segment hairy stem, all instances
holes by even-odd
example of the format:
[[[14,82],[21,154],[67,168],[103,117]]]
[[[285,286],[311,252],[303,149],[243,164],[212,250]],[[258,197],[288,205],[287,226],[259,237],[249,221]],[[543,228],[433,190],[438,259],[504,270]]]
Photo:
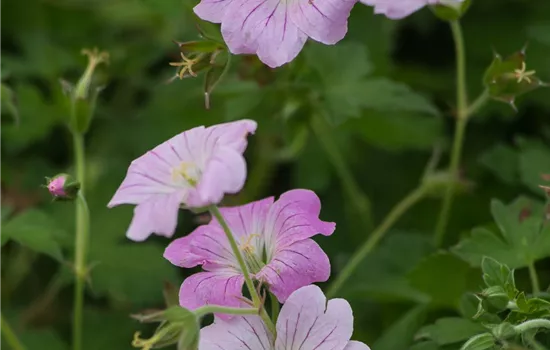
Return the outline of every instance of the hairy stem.
[[[550,329],[550,320],[544,319],[534,319],[532,320],[526,321],[518,325],[514,326],[514,329],[519,333],[523,333],[526,331],[531,329],[542,328]]]
[[[423,187],[419,187],[411,192],[398,203],[394,207],[388,214],[383,221],[363,244],[354,254],[349,261],[330,286],[327,293],[327,298],[334,297],[344,284],[350,277],[364,259],[374,248],[392,226],[406,211],[423,198],[425,194],[425,190]]]
[[[457,118],[452,149],[449,170],[450,175],[454,178],[458,178],[458,173],[461,157],[468,115],[466,81],[466,69],[464,39],[459,21],[451,21],[450,23],[455,45],[456,62],[457,106]],[[434,241],[436,248],[442,244],[446,230],[452,206],[455,190],[454,180],[447,186],[434,235]]]
[[[78,350],[82,349],[82,323],[84,300],[84,292],[87,275],[86,258],[88,245],[89,227],[89,210],[84,196],[85,182],[85,156],[83,135],[79,133],[73,132],[75,159],[76,177],[81,186],[76,203],[76,224],[75,247],[75,267],[76,280],[74,292],[73,329],[73,349]]]
[[[1,333],[4,338],[4,339],[9,346],[12,350],[24,350],[25,348],[21,342],[18,338],[13,330],[2,314],[0,315],[1,323],[0,327],[1,329]]]
[[[222,227],[230,244],[232,250],[237,260],[244,277],[247,288],[251,296],[254,307],[260,309],[260,315],[266,325],[275,336],[276,331],[275,327],[264,308],[263,303],[257,291],[251,278],[247,267],[239,248],[229,227],[223,216],[216,205],[209,206],[209,210],[213,217],[215,217]]]
[[[533,261],[531,261],[528,266],[529,274],[531,282],[533,295],[534,294],[536,294],[540,293],[540,288],[539,281],[536,269]]]
[[[215,305],[206,305],[194,310],[195,315],[200,318],[208,314],[218,313],[234,315],[256,315],[259,313],[259,309],[255,308],[241,308],[227,307]]]

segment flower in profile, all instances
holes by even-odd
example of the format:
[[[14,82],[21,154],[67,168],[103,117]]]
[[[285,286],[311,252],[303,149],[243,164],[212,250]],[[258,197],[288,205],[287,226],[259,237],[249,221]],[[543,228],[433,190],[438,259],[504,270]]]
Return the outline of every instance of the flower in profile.
[[[293,60],[302,49],[308,37],[319,42],[331,45],[336,43],[344,37],[347,31],[347,20],[351,10],[357,0],[203,0],[193,9],[199,17],[210,22],[221,23],[222,34],[231,52],[235,54],[257,54],[260,60],[272,68],[280,66]]]
[[[286,192],[275,203],[272,197],[241,206],[220,209],[234,236],[240,243],[239,247],[252,278],[265,284],[280,302],[284,302],[290,294],[299,288],[315,282],[326,281],[330,274],[330,265],[328,257],[319,246],[310,237],[320,233],[326,236],[332,234],[335,228],[335,223],[320,221],[319,216],[321,206],[320,201],[313,191],[299,189]],[[180,305],[189,309],[194,309],[207,304],[213,304],[239,307],[242,302],[242,287],[244,279],[237,260],[221,227],[215,219],[207,225],[200,226],[189,235],[175,240],[167,247],[164,256],[175,265],[187,268],[202,265],[206,271],[197,273],[185,279],[180,289]]]
[[[243,153],[247,145],[247,135],[254,132],[257,125],[253,120],[242,120],[234,122],[216,125],[207,128],[200,126],[179,134],[151,150],[131,163],[125,178],[108,205],[112,207],[122,204],[135,204],[134,216],[127,233],[128,238],[137,241],[143,241],[152,233],[168,237],[172,236],[176,228],[178,211],[181,206],[189,208],[198,208],[221,202],[225,193],[236,193],[243,187],[246,177],[246,165]]]
[[[327,302],[326,298],[320,288],[314,285],[310,285],[301,288],[291,294],[282,308],[276,323],[277,334],[276,339],[263,324],[260,316],[241,316],[226,320],[217,317],[212,325],[203,328],[200,333],[199,350],[213,350],[226,349],[230,350],[243,349],[288,350],[298,349],[305,350],[370,350],[366,344],[356,341],[350,341],[353,331],[353,314],[349,303],[343,299],[332,299]]]
[[[465,0],[359,0],[363,3],[370,6],[374,6],[374,12],[377,14],[382,14],[391,19],[400,19],[408,16],[427,5],[434,5],[438,4],[454,6]]]

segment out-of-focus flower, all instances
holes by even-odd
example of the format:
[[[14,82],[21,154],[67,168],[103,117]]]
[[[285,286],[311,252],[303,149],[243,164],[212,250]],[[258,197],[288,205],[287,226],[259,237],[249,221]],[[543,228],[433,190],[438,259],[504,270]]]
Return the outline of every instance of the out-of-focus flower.
[[[222,35],[231,52],[235,54],[257,54],[261,61],[273,68],[280,66],[293,60],[302,49],[308,37],[319,42],[330,45],[336,43],[344,37],[347,31],[347,20],[351,10],[357,0],[234,0],[202,0],[194,9],[195,13],[201,18],[208,21],[221,24]]]
[[[363,3],[370,6],[373,6],[376,14],[382,14],[391,19],[400,19],[410,15],[427,5],[438,5],[455,6],[465,0],[359,0]]]
[[[247,135],[255,132],[257,124],[249,119],[208,127],[200,126],[184,132],[163,143],[132,162],[124,180],[107,207],[112,207],[122,204],[135,204],[134,216],[127,233],[128,238],[137,241],[143,241],[152,233],[168,237],[172,236],[176,227],[178,210],[182,206],[189,208],[199,208],[220,202],[225,193],[237,193],[243,187],[246,177],[246,165],[243,153],[247,145]]]
[[[314,285],[310,285],[299,289],[291,294],[282,308],[276,324],[277,335],[276,340],[263,323],[259,316],[249,316],[235,317],[230,320],[216,318],[213,324],[202,329],[200,333],[199,350],[214,350],[225,349],[229,350],[244,349],[287,350],[297,349],[306,350],[370,350],[366,344],[356,341],[350,341],[353,331],[353,317],[351,307],[345,299],[332,299],[327,302],[326,298],[320,288]]]
[[[320,201],[314,192],[302,189],[285,192],[275,203],[272,197],[241,206],[221,209],[222,214],[236,239],[240,242],[240,249],[252,278],[266,284],[279,301],[284,302],[290,294],[299,288],[315,282],[326,281],[330,274],[330,264],[328,258],[319,245],[309,238],[317,234],[331,235],[336,227],[334,223],[320,221],[319,216],[321,206]],[[244,279],[237,260],[221,227],[215,219],[208,224],[201,226],[189,235],[175,240],[167,247],[164,256],[175,265],[187,268],[202,265],[206,272],[201,272],[188,277],[183,283],[180,289],[180,303],[183,307],[194,309],[207,304],[213,304],[239,307],[242,301],[242,287]]]
[[[70,175],[66,174],[59,174],[51,178],[46,178],[47,182],[46,187],[55,200],[71,200],[75,199],[80,189],[80,183],[73,179]]]

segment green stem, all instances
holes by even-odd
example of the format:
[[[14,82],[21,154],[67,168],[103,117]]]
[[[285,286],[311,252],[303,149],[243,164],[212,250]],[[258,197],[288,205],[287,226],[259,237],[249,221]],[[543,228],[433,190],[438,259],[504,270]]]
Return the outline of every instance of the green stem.
[[[338,147],[332,136],[333,132],[331,131],[321,115],[315,114],[311,119],[311,126],[317,138],[333,166],[339,178],[345,192],[355,209],[363,224],[363,229],[367,232],[372,230],[372,222],[371,204],[368,198],[360,188],[338,149]]]
[[[223,216],[216,205],[209,206],[209,210],[212,215],[220,224],[223,229],[230,244],[232,250],[237,260],[244,277],[246,285],[251,296],[254,307],[260,309],[260,315],[266,325],[275,336],[276,330],[274,325],[263,307],[262,303],[263,303],[257,291],[251,278],[247,267],[239,248],[229,227]]]
[[[241,308],[227,307],[215,305],[206,305],[194,310],[195,315],[200,318],[208,314],[218,313],[236,315],[257,315],[260,311],[256,308]]]
[[[469,117],[475,113],[488,101],[490,97],[489,92],[488,90],[484,90],[471,104],[468,108],[467,111],[467,117]]]
[[[1,327],[1,332],[4,338],[11,348],[13,350],[24,350],[25,348],[18,338],[13,330],[2,314],[0,316],[1,322],[0,329]]]
[[[539,281],[536,269],[533,261],[531,261],[528,266],[529,274],[532,286],[532,290],[533,294],[537,294],[540,293],[540,288]]]
[[[75,158],[76,177],[81,186],[79,194],[76,203],[76,224],[75,247],[75,268],[76,280],[74,292],[73,337],[73,350],[79,350],[82,348],[82,320],[84,300],[84,289],[87,275],[86,256],[88,243],[89,217],[89,212],[84,195],[85,183],[85,161],[84,142],[83,135],[74,132],[73,135]]]
[[[451,21],[450,23],[454,41],[455,42],[457,91],[457,118],[450,162],[449,171],[450,175],[455,179],[458,177],[458,173],[468,115],[466,80],[466,72],[465,51],[463,35],[459,21]],[[447,186],[435,231],[434,240],[435,246],[438,247],[442,244],[446,230],[452,206],[455,189],[454,181],[450,181],[452,182]]]
[[[544,319],[534,319],[532,320],[526,321],[518,325],[514,326],[514,329],[519,333],[523,333],[528,330],[532,329],[543,328],[550,329],[550,320]]]
[[[374,248],[396,221],[410,208],[424,197],[425,193],[425,189],[421,186],[411,192],[398,203],[394,207],[371,235],[355,253],[350,260],[331,285],[326,294],[327,298],[334,297],[344,284],[351,276],[355,270],[363,260]]]
[[[270,292],[269,295],[270,295],[271,305],[271,318],[274,323],[277,321],[280,310],[280,305],[278,300],[274,294]]]

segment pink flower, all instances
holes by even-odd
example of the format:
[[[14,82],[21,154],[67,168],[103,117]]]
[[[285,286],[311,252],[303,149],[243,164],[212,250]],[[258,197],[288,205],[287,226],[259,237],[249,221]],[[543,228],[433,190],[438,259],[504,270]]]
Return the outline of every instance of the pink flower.
[[[336,43],[344,37],[347,31],[347,20],[351,10],[357,0],[202,0],[194,9],[195,13],[202,19],[216,23],[220,23],[223,36],[231,52],[235,54],[257,54],[261,61],[273,68],[280,66],[293,60],[302,49],[308,37],[322,43],[331,45]]]
[[[124,180],[107,207],[112,207],[122,204],[135,204],[134,216],[127,233],[128,238],[137,241],[143,241],[152,233],[168,237],[172,236],[176,228],[179,206],[194,208],[203,207],[220,202],[225,193],[236,193],[243,187],[246,177],[246,165],[243,153],[247,145],[247,135],[254,132],[257,125],[253,120],[243,120],[209,127],[200,126],[184,132],[163,143],[132,162]]]
[[[46,178],[47,182],[46,187],[55,200],[74,200],[77,196],[80,189],[80,183],[74,180],[70,175],[61,173],[57,175],[52,178]]]
[[[461,2],[464,0],[359,0],[363,3],[370,6],[374,6],[374,10],[376,14],[382,14],[391,19],[400,19],[406,17],[427,5],[443,4],[451,6]]]
[[[65,175],[61,175],[55,177],[49,181],[47,187],[50,193],[51,194],[55,197],[63,197],[66,195],[64,187],[66,181],[66,177]]]
[[[259,316],[241,316],[227,320],[216,318],[213,324],[202,329],[200,333],[199,350],[217,350],[221,349],[232,350],[248,349],[281,350],[291,350],[295,349],[308,350],[369,350],[368,346],[361,342],[350,341],[353,330],[353,317],[351,307],[345,299],[332,299],[327,302],[326,298],[320,288],[314,285],[310,285],[301,288],[291,294],[282,308],[276,324],[277,336],[273,342],[273,336],[265,326]]]
[[[233,234],[240,244],[241,251],[252,278],[267,284],[271,292],[283,303],[296,289],[316,282],[326,281],[330,274],[330,265],[328,257],[319,246],[310,238],[318,233],[329,235],[333,233],[336,224],[319,220],[321,204],[314,192],[307,190],[293,190],[285,193],[275,203],[272,197],[238,207],[222,208],[221,211]],[[192,309],[208,304],[224,305],[237,307],[241,305],[243,278],[242,272],[219,223],[214,219],[207,225],[200,226],[188,236],[174,240],[166,249],[164,256],[175,265],[187,268],[202,265],[206,272],[196,273],[185,280],[180,289],[180,306]]]

